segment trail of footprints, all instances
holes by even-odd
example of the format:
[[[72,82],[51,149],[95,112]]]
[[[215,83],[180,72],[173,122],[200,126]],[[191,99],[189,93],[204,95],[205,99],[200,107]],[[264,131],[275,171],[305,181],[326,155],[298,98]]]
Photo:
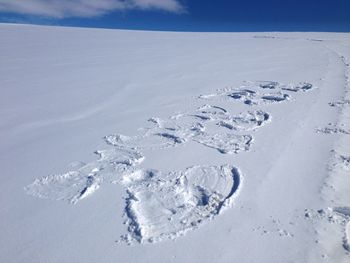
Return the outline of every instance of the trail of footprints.
[[[27,193],[37,197],[55,200],[63,200],[75,204],[82,199],[91,195],[105,183],[119,183],[125,188],[127,196],[125,200],[125,214],[128,231],[120,240],[129,243],[140,242],[140,243],[160,241],[164,239],[173,239],[219,215],[224,209],[230,205],[241,187],[242,177],[240,170],[230,164],[210,166],[193,166],[180,171],[164,172],[151,169],[142,169],[138,166],[145,158],[143,150],[153,150],[166,149],[172,147],[180,147],[190,141],[211,148],[221,154],[237,154],[251,149],[254,140],[253,131],[271,122],[271,115],[258,107],[268,104],[278,104],[292,99],[292,93],[310,91],[314,85],[307,83],[285,85],[271,81],[259,81],[257,82],[247,82],[239,88],[228,88],[220,90],[213,94],[199,96],[198,100],[204,103],[201,107],[163,119],[153,117],[148,120],[149,126],[141,129],[138,135],[132,136],[113,134],[104,137],[105,142],[113,147],[107,150],[97,151],[98,159],[89,163],[81,163],[74,169],[64,174],[52,175],[37,179],[25,188]],[[244,104],[247,110],[237,115],[231,114],[227,109],[220,106],[221,101]]]

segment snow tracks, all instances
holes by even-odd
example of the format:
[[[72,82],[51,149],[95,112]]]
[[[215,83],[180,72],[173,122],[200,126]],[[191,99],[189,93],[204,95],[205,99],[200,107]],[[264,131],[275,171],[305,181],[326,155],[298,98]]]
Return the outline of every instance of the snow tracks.
[[[149,168],[143,168],[139,166],[146,157],[144,152],[156,151],[161,149],[166,150],[173,147],[181,147],[189,142],[194,142],[214,150],[219,154],[236,154],[249,151],[253,145],[255,131],[271,122],[272,116],[263,109],[265,105],[274,104],[278,105],[292,99],[292,95],[297,92],[306,92],[314,88],[312,84],[304,83],[286,85],[273,81],[259,81],[255,82],[247,82],[239,88],[226,88],[211,94],[198,96],[195,103],[203,105],[192,109],[163,119],[154,116],[148,120],[148,126],[141,128],[139,134],[132,136],[117,134],[111,134],[104,137],[105,142],[111,146],[108,150],[96,151],[98,160],[86,164],[82,163],[74,169],[63,174],[49,176],[37,179],[25,188],[27,193],[37,197],[55,200],[63,200],[73,204],[92,194],[105,183],[118,183],[125,188],[126,193],[124,214],[127,220],[128,230],[126,234],[121,237],[121,241],[129,243],[140,243],[160,241],[166,239],[173,239],[183,234],[189,230],[194,229],[219,215],[225,208],[230,206],[241,188],[242,178],[241,172],[231,164],[224,164],[208,166],[199,166],[195,163],[191,166],[179,171],[160,171]],[[244,111],[233,115],[223,104],[233,107],[238,103],[243,104]]]

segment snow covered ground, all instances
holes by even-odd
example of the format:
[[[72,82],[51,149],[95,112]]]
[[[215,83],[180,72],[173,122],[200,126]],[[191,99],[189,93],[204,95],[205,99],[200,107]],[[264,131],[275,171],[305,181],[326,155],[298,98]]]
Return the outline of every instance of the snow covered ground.
[[[48,27],[2,24],[0,28],[0,162],[1,166],[0,203],[0,262],[291,262],[350,262],[350,34],[320,33],[195,33],[149,32]]]

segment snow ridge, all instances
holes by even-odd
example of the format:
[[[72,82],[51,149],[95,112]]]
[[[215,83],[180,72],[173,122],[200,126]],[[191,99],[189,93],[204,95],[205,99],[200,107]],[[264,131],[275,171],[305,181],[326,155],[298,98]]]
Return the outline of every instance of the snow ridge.
[[[349,205],[350,199],[348,194],[350,181],[349,173],[350,165],[349,140],[350,130],[350,124],[349,120],[350,112],[349,103],[350,95],[349,91],[350,83],[350,69],[348,61],[344,56],[332,49],[329,49],[336,55],[343,65],[345,94],[342,100],[328,103],[330,107],[335,107],[340,108],[340,118],[337,123],[329,123],[326,127],[317,129],[316,132],[322,134],[330,136],[337,136],[337,140],[331,153],[330,163],[328,165],[329,175],[322,190],[324,195],[324,199],[331,204],[329,209],[322,209],[315,213],[311,213],[311,218],[321,220],[334,225],[324,224],[320,232],[325,232],[325,235],[333,235],[337,232],[343,233],[342,246],[347,254],[350,254],[350,209]],[[335,254],[339,254],[338,247],[336,249],[333,243],[328,241],[324,238],[323,248],[327,254],[331,255],[331,257]],[[344,259],[346,263],[348,258]]]

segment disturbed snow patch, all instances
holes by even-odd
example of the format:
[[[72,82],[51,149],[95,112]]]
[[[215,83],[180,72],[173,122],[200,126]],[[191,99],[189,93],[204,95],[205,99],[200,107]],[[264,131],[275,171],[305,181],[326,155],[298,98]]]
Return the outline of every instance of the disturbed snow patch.
[[[243,90],[238,90],[230,92],[227,94],[228,98],[235,100],[243,101],[245,103],[243,104],[252,105],[258,104],[255,100],[257,94],[255,91],[247,89],[241,89]]]
[[[224,133],[217,133],[213,134],[203,133],[197,137],[193,140],[203,145],[217,150],[221,153],[225,154],[229,154],[238,153],[242,151],[247,151],[249,150],[253,140],[253,137],[250,135],[239,135]]]
[[[305,83],[300,83],[295,85],[291,84],[284,87],[282,87],[282,90],[290,91],[295,92],[303,91],[304,92],[308,91],[314,88],[314,86],[312,84],[304,82]]]
[[[338,125],[337,124],[329,123],[327,127],[323,128],[317,128],[316,131],[317,133],[330,134],[345,134],[350,135],[350,131],[349,130],[338,127]]]
[[[342,169],[345,171],[349,171],[350,169],[350,156],[347,156],[340,154],[334,150],[332,150],[333,158],[332,162],[330,164],[330,168],[331,170],[335,170],[338,166],[341,170]]]
[[[172,239],[184,233],[188,230],[193,229],[210,219],[219,214],[223,208],[229,205],[239,188],[241,180],[241,175],[237,169],[228,165],[221,166],[195,166],[179,172],[172,172],[164,176],[160,172],[152,170],[139,170],[125,176],[123,181],[127,188],[128,195],[125,213],[128,218],[129,232],[129,236],[124,236],[123,240],[143,242],[154,242],[169,238]]]
[[[342,241],[343,245],[343,248],[348,252],[350,252],[350,207],[335,207],[333,208],[322,209],[315,211],[316,210],[306,209],[305,212],[305,218],[312,220],[322,220],[334,225],[336,227],[340,228],[343,233]]]
[[[174,135],[167,133],[156,133],[154,134],[149,134],[142,136],[137,136],[131,137],[119,134],[115,134],[109,135],[104,138],[107,143],[113,146],[123,149],[162,149],[170,147],[174,147],[183,142],[180,138]]]
[[[291,97],[287,94],[281,93],[275,93],[273,94],[263,95],[261,98],[264,102],[269,103],[283,102],[283,101],[291,99],[289,98]]]
[[[238,88],[228,88],[217,90],[217,93],[214,93],[206,95],[201,95],[197,98],[208,100],[219,99],[223,100],[240,101],[247,105],[251,106],[265,104],[278,103],[286,101],[291,99],[290,93],[304,92],[309,91],[315,88],[312,84],[305,82],[300,83],[296,84],[284,84],[274,81],[259,81],[253,82],[247,81],[244,85]]]
[[[328,106],[334,107],[338,107],[342,108],[342,107],[350,105],[350,100],[346,100],[346,99],[344,100],[336,101],[328,103],[330,105]]]
[[[207,147],[215,149],[224,154],[232,154],[249,150],[253,140],[252,136],[248,134],[236,134],[232,131],[251,131],[264,125],[270,121],[270,115],[262,110],[250,111],[235,116],[230,114],[226,109],[218,106],[205,104],[194,111],[179,114],[170,117],[166,120],[162,120],[158,118],[151,118],[149,121],[155,125],[150,128],[141,128],[145,132],[143,136],[138,136],[130,137],[118,134],[105,136],[105,141],[109,144],[122,149],[158,149],[179,146],[184,144],[189,141],[193,141]],[[212,123],[215,123],[214,130],[210,132],[206,131],[208,126]]]
[[[253,130],[262,126],[269,122],[271,118],[270,117],[268,113],[261,110],[257,110],[259,111],[249,111],[245,113],[241,113],[240,115],[236,116],[229,117],[222,120],[217,124],[220,126],[225,127],[232,130],[244,131]]]
[[[93,193],[99,188],[101,183],[105,181],[113,182],[119,180],[118,177],[122,174],[128,172],[136,165],[140,163],[144,160],[144,156],[140,153],[136,151],[115,149],[99,151],[95,153],[99,155],[99,159],[84,165],[78,169],[62,174],[56,175],[52,175],[37,179],[31,184],[25,187],[26,192],[31,195],[41,198],[56,200],[64,200],[74,204]]]

